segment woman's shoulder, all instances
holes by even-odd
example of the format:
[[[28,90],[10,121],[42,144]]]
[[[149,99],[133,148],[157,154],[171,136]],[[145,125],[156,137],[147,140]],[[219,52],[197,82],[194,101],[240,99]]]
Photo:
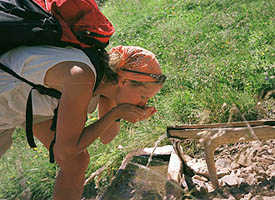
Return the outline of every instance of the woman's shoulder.
[[[45,84],[49,87],[57,89],[61,91],[65,84],[80,84],[78,85],[84,84],[93,85],[95,84],[96,76],[95,74],[87,64],[81,62],[73,61],[66,61],[57,64],[50,68],[46,73],[44,80]]]

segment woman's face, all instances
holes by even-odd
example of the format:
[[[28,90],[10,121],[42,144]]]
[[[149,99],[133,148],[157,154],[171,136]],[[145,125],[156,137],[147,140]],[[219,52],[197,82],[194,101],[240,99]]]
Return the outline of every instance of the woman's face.
[[[140,106],[142,107],[145,106],[149,99],[153,97],[158,93],[162,86],[161,84],[153,83],[144,83],[143,86],[133,86],[133,85],[130,80],[125,80],[118,83],[120,88],[117,94],[116,102],[119,104],[126,103],[127,103]]]

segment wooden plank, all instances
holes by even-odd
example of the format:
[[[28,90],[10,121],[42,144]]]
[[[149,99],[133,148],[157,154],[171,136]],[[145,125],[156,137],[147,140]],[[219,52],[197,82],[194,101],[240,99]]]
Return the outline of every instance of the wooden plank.
[[[240,122],[222,123],[204,124],[196,124],[175,126],[169,126],[168,125],[167,130],[178,130],[187,129],[195,129],[212,128],[219,128],[236,127],[246,127],[248,126],[247,123],[252,127],[256,126],[269,125],[275,126],[275,120],[258,120],[256,121]]]
[[[262,120],[258,121],[241,122],[225,123],[217,124],[195,125],[187,125],[172,127],[167,127],[167,138],[174,138],[179,140],[190,139],[199,140],[205,149],[206,160],[210,179],[212,183],[215,188],[219,188],[219,184],[214,160],[214,154],[215,150],[219,145],[226,144],[230,144],[234,143],[247,141],[260,140],[275,139],[275,120]]]
[[[202,138],[210,137],[214,140],[220,144],[226,144],[239,142],[244,141],[252,141],[257,139],[262,140],[271,139],[275,139],[275,125],[274,127],[270,126],[260,126],[258,127],[254,127],[250,128],[246,127],[230,128],[224,128],[202,129],[195,129],[175,130],[171,130],[167,132],[167,134],[168,138],[185,139],[193,139],[198,140]],[[257,138],[253,137],[253,135],[251,132],[251,128],[255,134]]]

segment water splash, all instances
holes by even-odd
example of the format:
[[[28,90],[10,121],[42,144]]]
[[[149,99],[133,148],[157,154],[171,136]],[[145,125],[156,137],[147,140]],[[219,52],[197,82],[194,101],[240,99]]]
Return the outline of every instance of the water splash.
[[[161,135],[156,142],[153,149],[151,154],[150,155],[147,163],[146,168],[148,168],[152,160],[153,155],[156,149],[161,141],[166,138],[166,133],[162,135]]]

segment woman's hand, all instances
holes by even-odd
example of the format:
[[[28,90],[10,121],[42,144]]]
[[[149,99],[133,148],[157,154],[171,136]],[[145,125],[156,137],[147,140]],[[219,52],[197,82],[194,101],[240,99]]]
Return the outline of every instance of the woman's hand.
[[[145,107],[143,108],[144,112],[144,114],[140,119],[139,117],[138,121],[142,121],[148,118],[153,115],[153,114],[157,112],[157,109],[156,111],[155,107]]]
[[[123,119],[130,122],[135,123],[146,119],[152,115],[156,112],[156,109],[153,107],[142,107],[130,104],[121,104],[119,105],[113,109],[113,113],[114,111],[118,117],[117,118]]]

